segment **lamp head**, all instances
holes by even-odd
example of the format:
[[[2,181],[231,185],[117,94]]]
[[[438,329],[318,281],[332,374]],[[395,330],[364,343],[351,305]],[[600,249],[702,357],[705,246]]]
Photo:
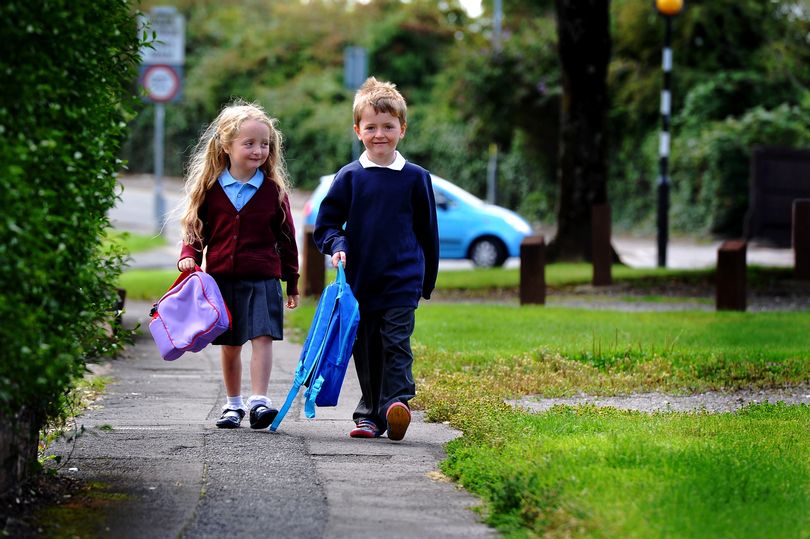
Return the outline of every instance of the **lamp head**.
[[[674,16],[678,14],[682,11],[684,2],[683,0],[654,0],[655,6],[659,13],[665,16]]]

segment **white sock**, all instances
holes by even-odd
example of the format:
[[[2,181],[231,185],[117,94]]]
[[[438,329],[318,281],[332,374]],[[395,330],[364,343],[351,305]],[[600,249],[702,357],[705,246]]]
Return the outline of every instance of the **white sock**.
[[[226,405],[223,408],[223,410],[244,410],[245,406],[242,395],[235,396],[228,396]]]
[[[263,405],[269,408],[272,406],[271,400],[265,395],[251,395],[247,401],[247,408],[250,409],[257,405]]]

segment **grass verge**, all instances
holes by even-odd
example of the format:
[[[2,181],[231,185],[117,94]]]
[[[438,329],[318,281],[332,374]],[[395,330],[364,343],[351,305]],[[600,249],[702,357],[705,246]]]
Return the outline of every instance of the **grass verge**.
[[[591,407],[560,407],[532,415],[506,406],[504,399],[533,393],[554,396],[578,393],[611,394],[656,390],[676,393],[755,386],[782,386],[810,380],[810,312],[790,313],[632,313],[470,303],[426,303],[418,309],[414,343],[419,394],[413,404],[424,409],[429,420],[448,421],[464,433],[449,445],[443,471],[483,499],[482,517],[508,537],[800,537],[810,525],[810,407],[767,404],[751,406],[736,414],[674,413],[647,414]],[[311,302],[288,314],[288,323],[303,337],[315,307]]]
[[[142,252],[161,247],[166,245],[166,240],[162,236],[156,235],[145,235],[113,229],[108,229],[106,235],[105,241],[122,247],[129,254]]]
[[[590,407],[557,407],[543,414],[523,414],[498,403],[476,403],[456,420],[465,436],[450,442],[443,472],[486,501],[482,516],[507,537],[691,537],[779,538],[804,536],[810,524],[810,407],[778,404],[752,405],[735,414],[673,413],[648,414]]]

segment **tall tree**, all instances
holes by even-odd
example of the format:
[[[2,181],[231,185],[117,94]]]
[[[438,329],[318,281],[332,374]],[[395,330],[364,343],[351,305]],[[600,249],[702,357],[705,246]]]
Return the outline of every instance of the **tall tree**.
[[[549,260],[591,260],[591,206],[607,202],[608,163],[607,118],[608,107],[607,76],[611,45],[609,26],[609,0],[556,0],[558,48],[562,77],[563,94],[561,104],[561,114],[558,179],[560,188],[558,203],[557,233],[547,248]]]

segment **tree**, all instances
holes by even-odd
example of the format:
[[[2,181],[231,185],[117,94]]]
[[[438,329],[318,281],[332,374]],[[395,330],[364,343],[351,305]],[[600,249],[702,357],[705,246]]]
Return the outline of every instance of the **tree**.
[[[606,203],[608,170],[607,157],[607,115],[608,107],[607,76],[611,43],[609,28],[609,0],[556,0],[556,9],[558,36],[558,51],[561,67],[563,94],[561,104],[560,147],[558,176],[560,189],[557,212],[557,234],[547,247],[549,260],[589,260],[591,256],[591,206]]]

